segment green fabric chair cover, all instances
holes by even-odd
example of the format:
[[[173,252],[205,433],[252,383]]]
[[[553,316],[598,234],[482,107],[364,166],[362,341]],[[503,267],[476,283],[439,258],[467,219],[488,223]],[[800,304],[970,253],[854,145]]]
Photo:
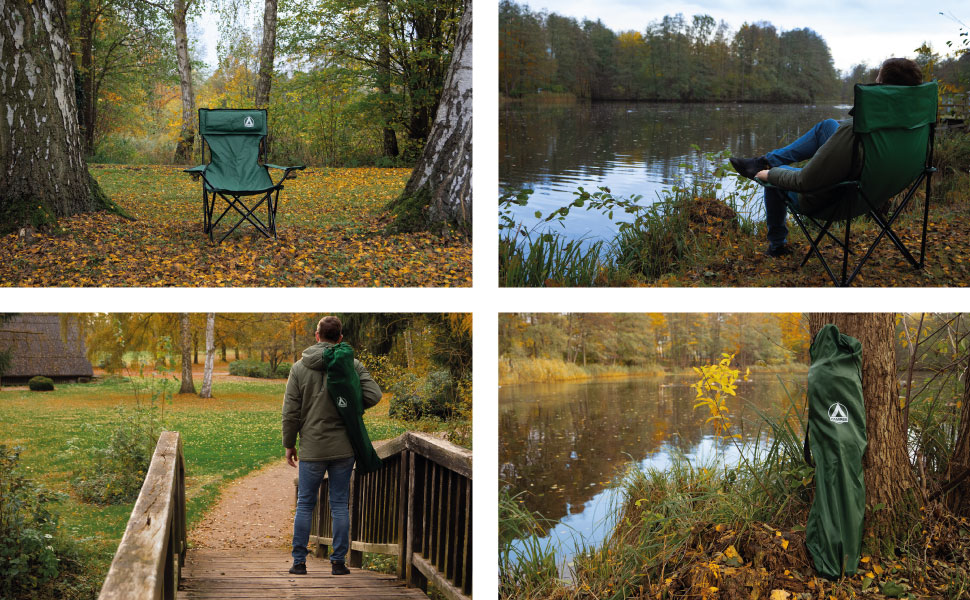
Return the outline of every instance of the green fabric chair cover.
[[[279,191],[283,189],[282,183],[292,170],[304,169],[305,166],[280,166],[260,163],[260,153],[263,141],[268,133],[266,109],[204,109],[199,109],[199,131],[202,138],[202,155],[205,160],[205,147],[209,148],[210,162],[184,171],[203,176],[204,231],[212,238],[214,228],[230,210],[235,210],[242,218],[222,237],[221,242],[244,221],[249,222],[266,237],[276,237],[276,218]],[[214,218],[214,207],[217,196],[225,200],[228,206],[218,218]],[[268,172],[269,168],[284,170],[284,174],[278,183],[274,183]],[[266,205],[266,220],[265,224],[254,212],[264,204]],[[240,198],[257,195],[261,197],[254,204],[248,205]]]
[[[326,385],[328,393],[342,419],[355,456],[357,473],[364,474],[380,470],[382,462],[373,447],[363,420],[364,411],[360,381],[354,363],[354,350],[349,344],[342,342],[324,349],[323,360],[326,371]]]
[[[856,193],[834,195],[840,200],[833,205],[806,214],[817,218],[827,218],[834,215],[838,219],[846,219],[846,207],[841,203],[849,201],[848,219],[869,213],[870,205],[880,207],[902,191],[922,173],[926,165],[931,124],[935,123],[937,114],[938,87],[935,81],[916,86],[905,86],[874,84],[854,86],[853,130],[861,147],[862,167],[858,182],[844,182],[838,186],[851,186]]]
[[[842,182],[822,190],[813,191],[812,195],[831,195],[832,202],[809,211],[799,209],[796,205],[789,203],[789,210],[811,247],[799,266],[804,266],[813,254],[819,259],[828,275],[838,287],[851,284],[883,237],[888,237],[908,262],[919,270],[925,264],[927,227],[931,187],[933,139],[937,113],[938,87],[936,81],[915,86],[903,86],[876,84],[856,85],[854,89],[853,129],[861,162],[858,180]],[[925,179],[925,192],[919,261],[892,229],[893,224],[911,200]],[[848,270],[849,245],[852,219],[867,214],[880,228],[880,232],[849,275]],[[841,277],[837,277],[817,246],[826,235],[841,247]],[[894,196],[907,192],[887,218],[879,212]],[[834,236],[828,229],[836,221],[845,222],[844,241]],[[817,236],[810,235],[804,220],[814,224],[818,231]],[[758,181],[763,187],[771,185]]]
[[[267,132],[265,110],[219,110],[199,109],[200,132],[210,150],[211,160],[205,171],[206,181],[211,190],[235,192],[262,192],[273,188],[274,184],[265,166],[259,164],[260,145]]]
[[[815,463],[815,494],[806,525],[806,547],[819,574],[831,580],[856,573],[861,551],[865,509],[865,489],[861,458],[867,446],[866,421],[861,372],[862,351],[861,344],[856,338],[840,333],[835,325],[827,324],[819,331],[810,349],[811,365],[808,374],[808,422],[806,432],[806,460],[809,447]]]

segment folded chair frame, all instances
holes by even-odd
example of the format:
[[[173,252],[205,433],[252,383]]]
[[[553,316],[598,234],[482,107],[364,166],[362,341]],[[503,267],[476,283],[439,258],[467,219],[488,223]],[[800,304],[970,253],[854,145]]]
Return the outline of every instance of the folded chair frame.
[[[231,234],[245,221],[251,223],[255,229],[268,238],[277,239],[276,221],[279,193],[284,187],[280,184],[266,192],[261,192],[257,194],[234,194],[218,191],[208,192],[209,187],[207,183],[203,187],[204,232],[209,235],[210,241],[214,241],[214,229],[230,210],[234,210],[240,214],[242,218],[220,238],[219,243],[223,241]],[[213,219],[217,198],[224,200],[228,205],[217,218]],[[263,203],[267,203],[267,224],[263,222],[255,213]],[[257,196],[263,194],[257,203],[249,207],[241,198]]]

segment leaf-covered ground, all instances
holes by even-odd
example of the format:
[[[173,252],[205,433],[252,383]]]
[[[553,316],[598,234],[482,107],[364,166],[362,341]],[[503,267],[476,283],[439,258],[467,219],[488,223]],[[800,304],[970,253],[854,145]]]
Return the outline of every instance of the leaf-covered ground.
[[[748,236],[732,229],[729,222],[718,218],[706,218],[691,224],[696,244],[707,247],[702,263],[680,265],[675,272],[655,282],[627,282],[633,285],[745,287],[830,287],[834,284],[814,255],[803,268],[798,267],[810,247],[804,235],[790,217],[788,240],[795,253],[789,256],[773,258],[763,254],[767,246],[763,231]],[[927,231],[925,266],[922,270],[913,269],[887,237],[882,239],[852,285],[856,287],[962,287],[970,284],[970,215],[966,206],[932,206]],[[918,261],[923,213],[916,211],[903,215],[893,228]],[[849,259],[849,274],[878,232],[875,224],[858,218],[852,225],[850,244],[853,252]],[[841,274],[841,254],[837,254],[834,243],[829,241],[822,244],[823,254],[837,277]],[[842,229],[832,229],[836,235],[842,235]]]
[[[246,222],[221,244],[212,244],[202,230],[201,184],[174,166],[91,166],[91,171],[109,197],[137,220],[102,212],[61,219],[58,231],[39,232],[29,243],[12,234],[0,238],[0,286],[31,287],[88,286],[92,287],[149,286],[220,287],[224,286],[429,287],[470,286],[472,274],[471,241],[458,237],[444,237],[426,233],[385,235],[388,218],[383,207],[402,192],[410,170],[368,168],[308,169],[284,184],[277,216],[278,241],[262,237]],[[219,238],[237,219],[228,215],[215,231]],[[216,217],[226,205],[218,201]]]

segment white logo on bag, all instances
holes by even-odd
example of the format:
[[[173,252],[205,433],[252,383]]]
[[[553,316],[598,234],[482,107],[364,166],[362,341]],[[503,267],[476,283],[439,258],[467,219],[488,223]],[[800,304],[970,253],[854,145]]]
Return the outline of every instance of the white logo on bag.
[[[250,128],[254,127],[254,122],[252,118],[248,116],[247,116],[244,122],[244,126],[248,128]]]
[[[828,415],[831,421],[838,424],[847,423],[848,421],[847,410],[845,406],[837,402],[828,408]]]
[[[348,406],[346,399],[342,397],[338,397],[337,403],[338,407],[344,408]]]

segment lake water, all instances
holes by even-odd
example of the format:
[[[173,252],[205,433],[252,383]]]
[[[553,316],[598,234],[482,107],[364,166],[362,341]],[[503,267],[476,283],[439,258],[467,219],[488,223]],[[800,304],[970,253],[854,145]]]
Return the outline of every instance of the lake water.
[[[693,143],[704,153],[729,149],[734,156],[755,157],[794,140],[817,122],[825,118],[846,119],[849,105],[818,105],[629,103],[616,102],[549,105],[510,103],[500,109],[499,156],[500,189],[529,188],[534,190],[528,206],[515,208],[516,220],[530,227],[540,223],[533,214],[539,209],[544,215],[574,200],[573,192],[580,186],[591,192],[606,185],[615,196],[642,195],[644,204],[655,201],[658,193],[685,178],[685,164],[697,167],[705,162],[701,154],[691,148]],[[563,228],[553,226],[570,238],[611,239],[617,228],[605,215],[573,208]],[[731,189],[735,180],[726,177],[723,184]]]
[[[499,454],[500,484],[513,494],[520,494],[525,506],[555,523],[544,541],[556,549],[561,572],[567,577],[573,549],[579,544],[596,547],[612,531],[623,494],[613,485],[633,462],[640,468],[667,469],[677,454],[695,461],[721,460],[734,465],[740,460],[735,446],[716,441],[703,409],[693,410],[696,394],[689,386],[697,380],[691,376],[671,376],[663,378],[638,378],[571,383],[517,385],[500,388]],[[806,374],[789,375],[752,375],[749,382],[739,382],[738,396],[729,403],[733,433],[740,433],[742,446],[758,440],[767,441],[765,430],[752,405],[769,414],[782,415],[789,405],[785,387],[795,400],[803,397]]]

